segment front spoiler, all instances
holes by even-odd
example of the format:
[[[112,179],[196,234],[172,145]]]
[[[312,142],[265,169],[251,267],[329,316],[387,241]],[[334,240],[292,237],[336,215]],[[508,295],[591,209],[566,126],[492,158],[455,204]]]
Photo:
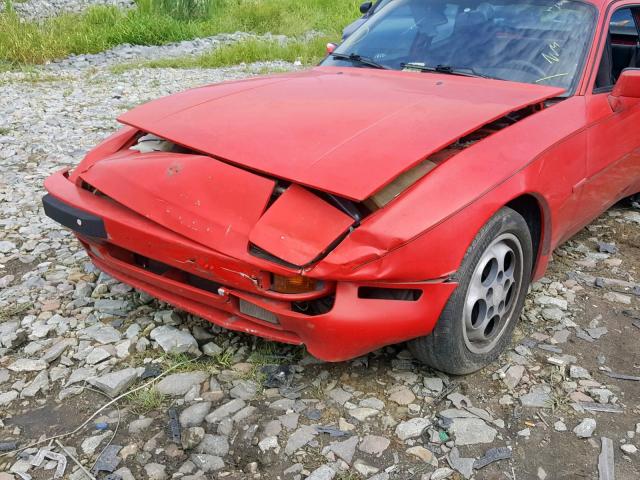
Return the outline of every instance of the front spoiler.
[[[402,284],[394,283],[392,287],[419,289],[423,292],[417,301],[402,301],[360,298],[358,294],[359,286],[385,287],[384,280],[360,283],[338,282],[335,288],[335,303],[328,313],[312,316],[291,310],[291,302],[257,294],[254,278],[261,268],[221,255],[172,232],[119,205],[79,188],[67,178],[64,171],[48,177],[45,186],[50,195],[45,197],[46,213],[52,212],[51,205],[56,205],[69,213],[68,218],[54,219],[75,231],[96,266],[115,278],[160,299],[223,327],[290,344],[304,344],[312,355],[325,361],[341,361],[356,357],[385,346],[429,334],[457,284],[445,281],[417,282]],[[202,289],[147,270],[115,256],[112,246],[130,251],[173,266],[205,278],[213,276],[224,285],[218,292]],[[279,323],[275,324],[243,314],[238,306],[241,299],[274,313]],[[75,219],[102,219],[105,235],[90,235],[96,230],[84,231]],[[209,268],[202,270],[197,259],[205,259]]]

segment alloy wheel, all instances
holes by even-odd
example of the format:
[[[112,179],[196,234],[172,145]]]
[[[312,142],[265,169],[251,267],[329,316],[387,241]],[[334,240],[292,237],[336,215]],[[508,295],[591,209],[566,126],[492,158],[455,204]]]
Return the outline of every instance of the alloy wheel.
[[[522,286],[523,274],[523,250],[519,239],[511,233],[504,233],[493,240],[484,252],[472,274],[471,280],[466,295],[463,313],[465,344],[470,351],[477,354],[489,353],[501,338],[506,328],[512,321]]]

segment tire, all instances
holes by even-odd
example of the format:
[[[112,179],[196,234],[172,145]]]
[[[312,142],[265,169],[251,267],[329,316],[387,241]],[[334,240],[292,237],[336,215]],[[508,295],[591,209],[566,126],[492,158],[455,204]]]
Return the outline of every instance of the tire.
[[[532,239],[528,225],[522,216],[506,206],[493,216],[482,228],[468,249],[458,271],[451,278],[460,284],[447,303],[431,335],[411,340],[408,345],[413,355],[422,362],[438,370],[455,375],[463,375],[477,371],[497,359],[510,343],[513,331],[520,317],[531,279],[533,259]]]

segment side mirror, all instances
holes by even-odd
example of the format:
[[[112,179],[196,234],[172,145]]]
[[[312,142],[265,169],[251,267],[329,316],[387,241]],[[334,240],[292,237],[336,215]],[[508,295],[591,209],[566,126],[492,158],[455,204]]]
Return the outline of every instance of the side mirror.
[[[361,4],[359,8],[361,13],[364,15],[368,13],[371,9],[373,5],[373,3],[372,1],[368,1]]]
[[[618,79],[616,84],[609,98],[611,106],[615,112],[623,109],[628,99],[640,100],[640,69],[628,68],[623,71]]]
[[[326,51],[327,55],[329,55],[333,53],[338,46],[337,44],[333,43],[327,43],[326,46]]]

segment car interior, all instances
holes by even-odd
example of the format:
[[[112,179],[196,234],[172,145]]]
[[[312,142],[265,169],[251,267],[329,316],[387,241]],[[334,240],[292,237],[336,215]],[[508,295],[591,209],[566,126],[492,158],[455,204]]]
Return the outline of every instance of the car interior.
[[[616,11],[612,17],[610,28],[596,80],[595,93],[610,91],[613,87],[623,70],[627,68],[640,68],[640,7],[623,8]]]

